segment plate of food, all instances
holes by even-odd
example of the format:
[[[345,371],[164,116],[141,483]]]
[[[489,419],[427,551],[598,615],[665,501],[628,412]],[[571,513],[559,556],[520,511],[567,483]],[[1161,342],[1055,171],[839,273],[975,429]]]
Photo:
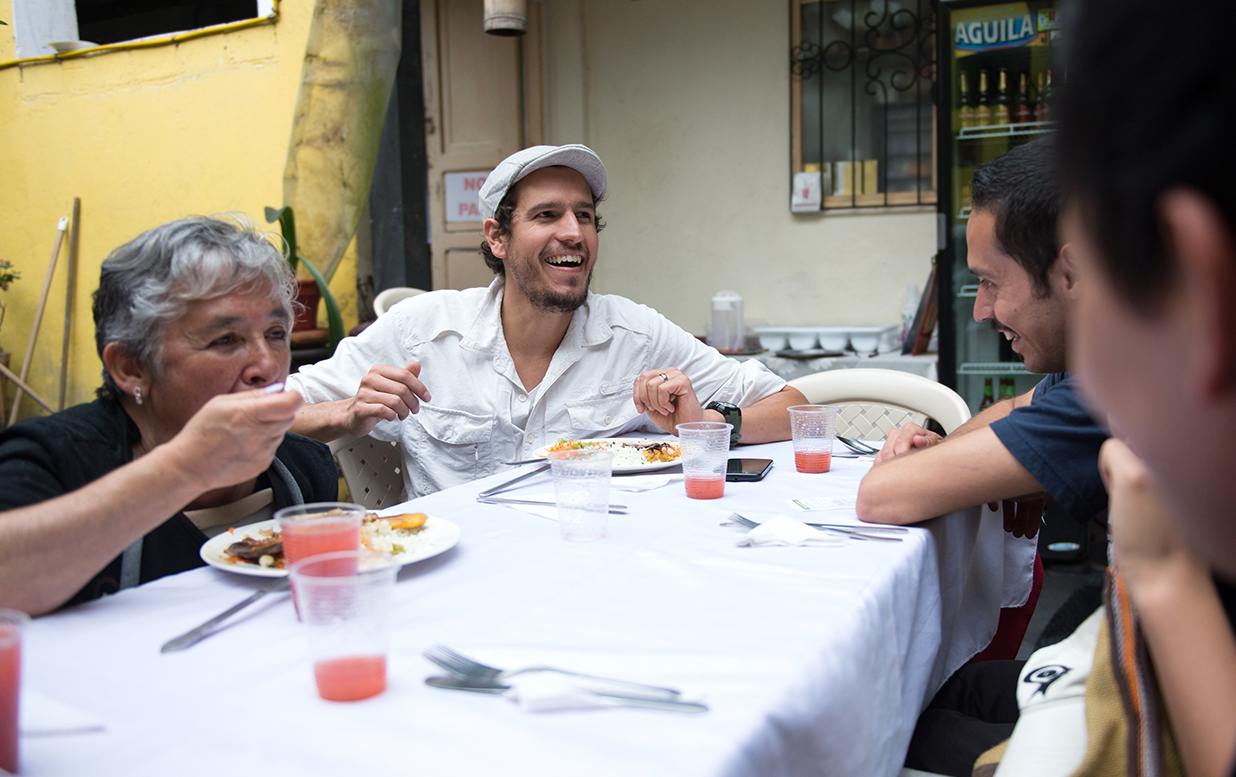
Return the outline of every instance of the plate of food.
[[[675,438],[662,439],[640,438],[600,438],[602,439],[570,440],[561,439],[554,445],[540,448],[533,452],[533,457],[547,458],[549,453],[564,450],[597,448],[610,451],[613,455],[613,472],[617,474],[626,474],[653,471],[668,468],[679,464],[681,460],[679,444]]]
[[[399,564],[404,565],[436,556],[455,546],[460,538],[460,528],[452,522],[418,513],[385,516],[369,513],[361,525],[361,548],[387,553]],[[273,519],[229,530],[210,539],[200,548],[200,556],[207,564],[228,572],[263,577],[282,577],[287,575],[282,549],[282,543]]]

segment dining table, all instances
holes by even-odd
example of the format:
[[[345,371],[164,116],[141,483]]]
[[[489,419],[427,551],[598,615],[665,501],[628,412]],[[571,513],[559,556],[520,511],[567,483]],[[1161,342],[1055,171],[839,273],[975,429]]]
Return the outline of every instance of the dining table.
[[[478,503],[477,495],[535,467],[528,464],[398,505],[391,512],[419,512],[460,527],[459,541],[446,552],[402,567],[393,591],[386,691],[357,702],[328,702],[317,696],[307,640],[286,592],[270,594],[234,616],[216,633],[182,652],[160,653],[161,645],[244,598],[269,581],[206,566],[32,620],[23,637],[23,697],[58,706],[77,725],[22,727],[21,775],[260,775],[266,777],[313,775],[637,775],[755,777],[810,775],[890,776],[899,773],[918,714],[949,675],[987,645],[996,630],[999,610],[1030,590],[1026,554],[1009,553],[1000,517],[982,508],[966,509],[912,526],[895,541],[875,541],[828,532],[838,542],[789,546],[739,546],[749,530],[728,520],[733,512],[762,522],[779,513],[803,521],[859,524],[853,502],[872,458],[834,458],[827,474],[797,473],[791,442],[736,446],[731,456],[772,459],[773,467],[760,482],[729,482],[719,500],[688,499],[677,466],[657,471],[664,483],[648,490],[624,490],[624,475],[613,476],[610,501],[625,507],[609,515],[605,538],[589,542],[564,541],[554,520],[514,505]],[[437,643],[503,669],[542,664],[676,689],[709,709],[695,714],[625,706],[535,712],[507,697],[430,687],[425,678],[444,673],[422,655]],[[553,500],[550,473],[539,471],[501,496]]]

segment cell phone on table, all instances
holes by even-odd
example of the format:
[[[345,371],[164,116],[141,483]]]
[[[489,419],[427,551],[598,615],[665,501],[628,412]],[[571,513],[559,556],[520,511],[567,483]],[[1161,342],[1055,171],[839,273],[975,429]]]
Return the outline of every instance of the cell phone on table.
[[[728,459],[726,480],[733,482],[756,481],[762,480],[771,468],[773,463],[772,459],[747,459]]]

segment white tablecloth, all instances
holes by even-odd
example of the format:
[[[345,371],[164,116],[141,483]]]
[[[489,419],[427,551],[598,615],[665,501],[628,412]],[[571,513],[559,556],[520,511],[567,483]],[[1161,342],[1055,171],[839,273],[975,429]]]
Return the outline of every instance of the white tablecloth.
[[[789,511],[786,499],[805,496],[853,496],[869,462],[836,458],[828,475],[797,474],[789,443],[743,447],[737,455],[775,458],[773,472],[761,483],[729,483],[720,501],[688,501],[680,483],[641,493],[613,492],[610,501],[631,506],[627,515],[611,515],[605,540],[578,544],[561,541],[555,523],[507,507],[476,504],[474,494],[508,474],[419,499],[409,506],[460,525],[461,544],[442,556],[406,567],[398,579],[387,692],[360,703],[330,703],[317,698],[305,642],[285,593],[268,597],[240,615],[230,627],[182,653],[159,654],[161,644],[235,603],[262,582],[208,568],[173,576],[69,611],[34,620],[26,634],[25,686],[104,720],[104,732],[22,738],[23,775],[449,775],[751,775],[894,775],[898,771],[918,712],[948,675],[988,642],[994,630],[1005,572],[1001,521],[969,509],[911,529],[904,543],[847,541],[844,547],[736,548],[742,529],[719,525],[730,512]],[[531,715],[503,698],[430,688],[422,680],[440,672],[420,654],[437,641],[504,668],[539,662],[682,689],[712,706],[708,713],[691,715],[632,708]],[[510,496],[551,491],[546,473]],[[857,521],[851,509],[811,514],[837,521]]]

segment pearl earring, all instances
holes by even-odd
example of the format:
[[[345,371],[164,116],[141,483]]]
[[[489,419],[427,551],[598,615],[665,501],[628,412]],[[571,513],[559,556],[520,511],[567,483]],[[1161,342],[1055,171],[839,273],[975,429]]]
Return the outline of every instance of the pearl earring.
[[[133,392],[134,396],[135,403],[140,407],[143,403],[142,391],[140,387],[135,387]]]

